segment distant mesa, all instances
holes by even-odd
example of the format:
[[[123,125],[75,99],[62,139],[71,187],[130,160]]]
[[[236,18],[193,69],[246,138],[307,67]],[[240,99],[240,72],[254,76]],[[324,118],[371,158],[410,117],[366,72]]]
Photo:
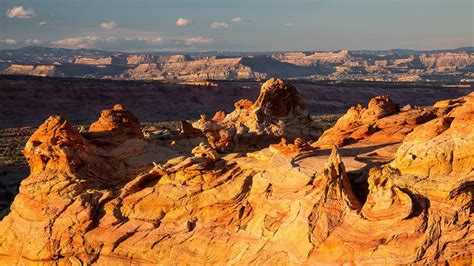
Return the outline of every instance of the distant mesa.
[[[33,46],[18,49],[0,51],[0,74],[15,75],[38,75],[37,71],[28,68],[40,65],[46,67],[53,65],[57,67],[57,71],[41,73],[42,76],[84,77],[126,80],[158,80],[175,82],[221,80],[260,80],[275,76],[286,78],[313,80],[346,80],[407,82],[428,81],[473,82],[474,50],[469,48],[438,51],[411,51],[400,50],[378,51],[352,51],[344,50],[333,52],[291,52],[257,53],[232,52],[226,53],[209,52],[181,54],[159,53],[127,53],[80,49],[76,50]]]

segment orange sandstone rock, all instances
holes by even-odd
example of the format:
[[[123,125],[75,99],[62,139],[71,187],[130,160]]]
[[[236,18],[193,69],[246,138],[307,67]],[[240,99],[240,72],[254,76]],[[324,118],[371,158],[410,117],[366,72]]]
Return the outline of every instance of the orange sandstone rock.
[[[220,114],[218,119],[207,119],[207,117],[203,117],[193,125],[203,131],[208,137],[210,145],[218,149],[236,150],[243,149],[256,149],[251,146],[262,148],[273,142],[277,141],[282,137],[293,140],[299,137],[307,141],[314,140],[320,136],[321,130],[319,126],[311,120],[306,106],[294,86],[280,79],[271,78],[262,85],[258,98],[254,103],[247,99],[242,99],[235,103],[235,110],[227,115],[223,119]]]
[[[415,126],[426,122],[436,117],[435,111],[428,108],[407,108],[400,112],[397,104],[393,103],[388,96],[377,96],[369,102],[368,108],[365,108],[361,105],[354,106],[349,109],[346,114],[341,117],[332,128],[326,131],[312,146],[323,148],[341,147],[360,142],[367,142],[361,145],[367,146],[372,145],[377,145],[383,143],[388,143],[388,139],[393,143],[398,143],[402,141],[408,133],[412,131]]]
[[[99,120],[91,125],[89,129],[89,134],[95,138],[106,138],[112,140],[111,136],[113,136],[113,141],[120,142],[130,138],[144,138],[143,134],[141,130],[140,125],[136,117],[130,112],[121,105],[117,104],[111,109],[102,111]]]
[[[119,107],[104,112],[88,133],[80,133],[61,117],[52,117],[45,121],[31,137],[24,150],[32,173],[23,181],[9,213],[0,223],[0,264],[198,264],[258,264],[275,265],[352,264],[375,265],[471,263],[474,238],[472,224],[474,151],[472,94],[432,111],[416,108],[398,113],[387,98],[381,97],[371,103],[368,109],[357,107],[351,109],[335,126],[322,136],[345,136],[347,130],[359,136],[357,146],[345,146],[336,151],[311,146],[302,139],[296,137],[292,144],[281,138],[281,132],[301,132],[305,115],[294,95],[294,89],[275,79],[265,86],[255,108],[256,112],[228,114],[225,122],[247,122],[249,137],[253,131],[252,125],[278,127],[282,131],[269,131],[269,135],[281,142],[250,153],[218,153],[214,147],[204,142],[195,144],[200,132],[209,134],[206,139],[217,138],[213,143],[235,143],[236,139],[222,133],[228,132],[231,127],[206,117],[201,118],[198,132],[185,122],[174,146],[145,138],[140,134],[138,121],[127,111]],[[406,127],[416,128],[406,137],[396,153],[386,153],[394,162],[375,166],[359,161],[373,146],[366,146],[375,133],[367,133],[373,128],[383,131]],[[366,195],[361,195],[353,179],[354,172],[368,170]],[[282,95],[293,107],[278,105],[278,98],[265,94],[272,91]],[[424,111],[430,115],[436,112],[441,116],[421,125]],[[389,133],[376,141],[381,144],[391,144]],[[274,125],[274,121],[285,121],[284,126]]]

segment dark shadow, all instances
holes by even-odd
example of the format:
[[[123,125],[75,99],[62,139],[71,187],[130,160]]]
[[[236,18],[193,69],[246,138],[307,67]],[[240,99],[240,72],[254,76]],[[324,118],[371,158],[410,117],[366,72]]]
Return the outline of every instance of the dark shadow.
[[[412,213],[407,217],[405,219],[407,220],[420,215],[425,211],[427,211],[430,207],[430,200],[426,197],[422,195],[414,193],[408,189],[406,188],[400,188],[400,190],[409,195],[414,205],[414,209]]]
[[[345,147],[337,148],[338,153],[343,157],[346,156],[354,156],[371,152],[381,148],[397,144],[400,142],[390,142],[392,143],[388,143],[377,145],[362,147]],[[316,155],[318,156],[322,156],[327,155],[328,157],[331,153],[331,149],[322,149],[318,151]]]

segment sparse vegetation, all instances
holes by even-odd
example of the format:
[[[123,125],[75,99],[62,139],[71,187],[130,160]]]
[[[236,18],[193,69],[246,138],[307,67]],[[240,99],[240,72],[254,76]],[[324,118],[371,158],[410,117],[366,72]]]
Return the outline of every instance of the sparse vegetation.
[[[22,153],[22,150],[28,139],[30,135],[34,132],[35,128],[29,127],[25,127],[21,128],[16,128],[0,129],[0,166],[9,166],[26,164],[26,161]]]
[[[336,122],[343,114],[322,114],[324,115],[319,115],[311,116],[312,119],[319,123],[320,123],[322,130],[324,131],[332,127]]]

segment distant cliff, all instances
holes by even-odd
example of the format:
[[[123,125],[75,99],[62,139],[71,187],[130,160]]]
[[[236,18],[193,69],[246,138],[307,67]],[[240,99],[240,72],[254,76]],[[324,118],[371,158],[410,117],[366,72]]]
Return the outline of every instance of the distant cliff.
[[[474,72],[474,54],[472,49],[465,48],[452,50],[434,51],[391,50],[387,51],[355,51],[343,50],[336,52],[287,52],[265,53],[214,53],[166,54],[138,53],[132,54],[81,49],[74,50],[40,47],[28,47],[20,49],[0,51],[0,74],[8,75],[12,74],[44,76],[138,80],[189,81],[224,80],[258,80],[273,76],[288,78],[302,78],[316,80],[340,80],[410,81],[429,80],[473,82]]]

